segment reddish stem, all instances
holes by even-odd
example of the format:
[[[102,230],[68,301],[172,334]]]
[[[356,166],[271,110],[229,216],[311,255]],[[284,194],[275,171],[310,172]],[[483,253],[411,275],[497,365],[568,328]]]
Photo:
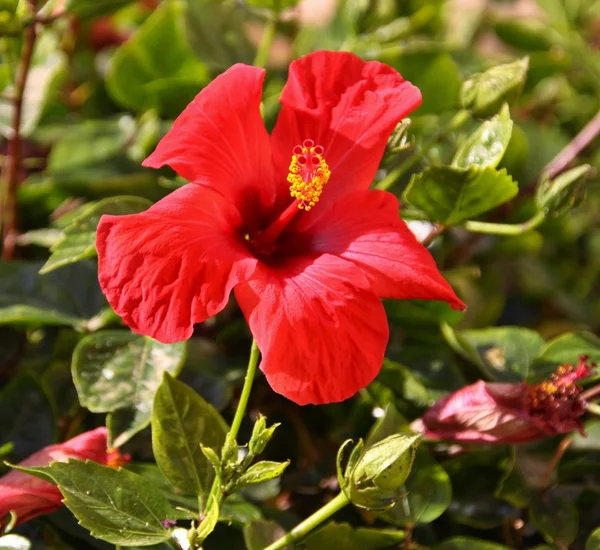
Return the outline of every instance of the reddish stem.
[[[588,401],[600,394],[600,384],[595,386],[594,386],[586,390],[579,395],[579,398],[583,401]]]
[[[600,110],[595,116],[561,151],[558,155],[554,157],[550,163],[544,168],[543,173],[547,174],[548,178],[552,179],[561,172],[579,155],[600,132]]]
[[[445,232],[449,227],[439,223],[435,223],[432,228],[430,232],[421,242],[422,245],[426,247],[430,245],[433,241],[437,237]]]
[[[548,484],[549,484],[552,473],[556,468],[564,455],[571,445],[573,441],[573,437],[570,434],[561,441],[546,470],[544,476],[542,480],[542,486],[544,491],[548,488]]]
[[[24,37],[20,61],[16,78],[12,118],[12,134],[9,139],[6,166],[6,189],[3,231],[3,238],[2,259],[9,260],[13,259],[16,240],[16,227],[17,209],[16,194],[21,162],[21,145],[20,132],[22,116],[24,92],[31,63],[37,34],[35,25],[31,25],[24,30]],[[35,11],[35,1],[31,0],[29,5]]]

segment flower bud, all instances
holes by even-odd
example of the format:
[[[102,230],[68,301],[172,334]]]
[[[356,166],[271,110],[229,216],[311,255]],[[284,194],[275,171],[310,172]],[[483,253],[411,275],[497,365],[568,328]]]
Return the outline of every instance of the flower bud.
[[[277,423],[268,428],[266,426],[266,418],[262,415],[259,416],[255,423],[249,443],[249,452],[253,457],[263,452],[273,435],[275,430],[280,424]]]
[[[578,204],[581,200],[584,193],[584,189],[585,181],[591,167],[586,164],[571,169],[559,175],[552,179],[544,178],[541,181],[536,190],[536,202],[539,210],[548,211],[556,216],[560,216]]]
[[[391,152],[396,153],[410,148],[411,142],[408,137],[408,131],[412,122],[408,117],[399,122],[397,125],[389,139],[388,138],[387,149]]]
[[[357,506],[375,510],[383,510],[393,506],[403,493],[402,487],[411,470],[418,444],[421,436],[413,433],[403,433],[391,436],[368,448],[357,458],[354,451],[346,469],[343,489],[350,500]],[[362,449],[361,442],[355,449]]]

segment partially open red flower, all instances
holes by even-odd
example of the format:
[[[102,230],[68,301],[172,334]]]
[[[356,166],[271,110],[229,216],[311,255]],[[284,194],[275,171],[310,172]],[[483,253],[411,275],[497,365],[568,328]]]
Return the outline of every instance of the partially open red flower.
[[[481,381],[461,389],[435,403],[413,427],[432,439],[440,439],[459,442],[509,444],[529,442],[576,430],[583,432],[581,417],[585,411],[585,402],[580,398],[581,388],[574,382],[589,375],[595,364],[588,365],[586,356],[582,356],[576,368],[569,364],[561,365],[549,379],[534,385],[523,382],[515,384],[505,383],[488,383]]]
[[[63,497],[59,489],[51,483],[32,476],[17,470],[13,470],[0,478],[0,527],[5,523],[10,511],[14,511],[17,516],[17,524],[22,523],[39,515],[49,513],[61,507]],[[99,428],[84,433],[63,443],[48,446],[30,456],[18,464],[25,467],[45,466],[52,462],[65,462],[69,459],[85,460],[89,459],[105,465],[107,459],[107,428]]]
[[[293,62],[281,97],[282,109],[271,137],[260,119],[263,69],[237,64],[213,81],[189,105],[143,165],[157,168],[166,164],[192,183],[179,189],[142,214],[103,217],[98,228],[99,281],[111,305],[132,329],[167,343],[189,339],[194,325],[214,315],[224,307],[232,289],[263,355],[261,367],[273,389],[300,404],[342,401],[372,381],[379,371],[388,338],[388,325],[380,298],[444,300],[456,308],[465,307],[438,271],[430,253],[418,243],[399,216],[397,199],[391,193],[369,190],[389,137],[398,122],[421,103],[420,92],[393,69],[378,62],[365,62],[351,53],[317,52]]]

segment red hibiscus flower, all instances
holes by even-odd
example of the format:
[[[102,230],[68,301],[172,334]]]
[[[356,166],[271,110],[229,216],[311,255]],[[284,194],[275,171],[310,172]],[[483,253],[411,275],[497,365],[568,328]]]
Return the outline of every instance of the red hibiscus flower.
[[[576,369],[570,364],[563,365],[547,380],[535,385],[523,382],[516,384],[479,382],[463,388],[440,400],[427,411],[422,420],[413,424],[413,428],[424,433],[429,438],[460,442],[505,444],[525,443],[576,430],[583,432],[583,425],[580,418],[585,413],[585,402],[580,398],[581,388],[575,384],[576,380],[589,376],[594,364],[588,365],[586,356],[582,356]]]
[[[273,389],[300,404],[342,401],[372,381],[379,371],[388,338],[388,325],[380,298],[444,300],[456,308],[465,307],[438,271],[430,253],[418,243],[399,216],[397,199],[388,192],[369,190],[389,137],[398,122],[421,103],[420,92],[393,69],[378,62],[365,62],[350,53],[318,52],[293,62],[281,97],[282,109],[271,136],[267,133],[259,113],[265,70],[237,64],[217,78],[185,109],[144,165],[157,168],[167,164],[192,184],[182,187],[143,213],[125,216],[103,216],[97,231],[100,283],[112,307],[133,330],[167,343],[190,338],[194,326],[217,313],[225,306],[232,288],[262,353],[261,367]]]
[[[17,470],[13,470],[0,478],[0,527],[5,521],[10,511],[14,511],[17,515],[17,523],[22,523],[39,515],[49,513],[61,507],[63,496],[57,487],[50,483]],[[107,433],[106,428],[99,428],[80,435],[63,443],[49,446],[35,453],[18,464],[25,467],[45,466],[52,462],[65,462],[69,459],[85,460],[89,459],[103,464],[107,463]]]

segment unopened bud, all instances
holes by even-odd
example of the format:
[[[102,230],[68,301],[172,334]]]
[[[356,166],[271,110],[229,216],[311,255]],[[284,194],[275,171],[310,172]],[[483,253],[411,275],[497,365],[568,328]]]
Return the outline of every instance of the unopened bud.
[[[404,492],[403,486],[411,470],[417,448],[421,435],[412,433],[404,433],[391,436],[377,443],[363,452],[356,459],[356,450],[363,450],[360,444],[355,447],[345,473],[344,488],[347,495],[356,506],[362,507],[372,510],[384,510],[394,505]]]
[[[268,428],[266,426],[266,418],[262,415],[259,416],[255,423],[249,443],[249,452],[253,457],[263,452],[273,435],[275,430],[280,424],[278,423],[274,424]]]

